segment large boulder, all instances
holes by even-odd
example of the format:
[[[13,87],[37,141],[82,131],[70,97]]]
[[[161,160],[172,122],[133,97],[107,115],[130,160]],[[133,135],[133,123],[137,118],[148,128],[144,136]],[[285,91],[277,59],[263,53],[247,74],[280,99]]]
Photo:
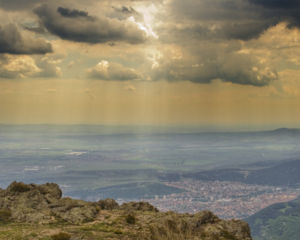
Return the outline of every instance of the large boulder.
[[[97,215],[99,211],[99,207],[96,204],[87,202],[81,200],[77,200],[69,198],[63,198],[61,199],[55,203],[50,205],[51,211],[53,215],[68,222],[75,224],[79,224],[90,221],[93,221]]]
[[[0,209],[11,211],[11,218],[15,221],[33,223],[48,223],[57,221],[58,219],[73,223],[79,224],[83,222],[92,221],[96,216],[99,211],[99,207],[95,204],[79,200],[75,200],[68,198],[62,198],[62,192],[58,185],[53,183],[49,183],[41,185],[29,184],[25,184],[21,182],[14,182],[8,186],[6,190],[0,191]]]
[[[34,223],[32,222],[47,223],[53,221],[53,219],[51,216],[51,212],[48,206],[50,201],[54,201],[59,199],[56,195],[52,196],[51,194],[44,194],[37,185],[32,184],[28,185],[20,182],[12,182],[5,191],[1,193],[0,200],[0,209],[9,209],[11,212],[11,217],[16,221]],[[55,184],[51,185],[52,191],[55,187],[56,191],[60,191],[59,186]],[[46,185],[41,185],[42,189],[47,189]]]

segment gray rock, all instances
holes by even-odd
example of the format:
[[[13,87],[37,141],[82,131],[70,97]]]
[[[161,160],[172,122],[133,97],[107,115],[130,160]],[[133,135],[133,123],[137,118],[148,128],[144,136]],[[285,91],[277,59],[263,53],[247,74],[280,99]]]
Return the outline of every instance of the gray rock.
[[[9,209],[11,212],[11,218],[15,221],[33,223],[48,223],[57,221],[58,219],[77,224],[93,220],[99,211],[99,208],[97,204],[87,202],[79,200],[75,200],[68,198],[62,198],[62,192],[58,185],[53,183],[49,183],[41,185],[29,184],[28,185],[20,182],[14,182],[9,185],[7,189],[0,191],[0,209]]]
[[[75,224],[79,224],[90,221],[93,221],[97,215],[99,211],[99,207],[96,204],[87,202],[80,200],[76,200],[69,198],[63,198],[53,204],[50,205],[51,211],[55,216],[68,222]]]

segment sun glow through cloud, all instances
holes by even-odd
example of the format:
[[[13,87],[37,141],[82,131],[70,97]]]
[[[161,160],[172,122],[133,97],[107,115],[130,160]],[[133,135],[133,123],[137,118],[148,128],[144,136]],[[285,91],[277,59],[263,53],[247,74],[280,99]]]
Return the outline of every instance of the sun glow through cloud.
[[[137,6],[137,11],[141,13],[143,20],[143,22],[137,22],[134,16],[130,16],[128,19],[128,20],[137,24],[140,29],[144,31],[147,35],[148,36],[155,37],[153,38],[157,39],[160,37],[153,31],[153,27],[155,24],[155,14],[157,14],[158,10],[154,4],[152,4],[148,6]]]
[[[19,4],[21,0],[0,2],[0,107],[1,111],[0,122],[5,123],[17,122],[22,123],[71,123],[178,124],[197,124],[258,125],[269,124],[291,126],[300,123],[300,112],[298,106],[300,99],[300,83],[298,78],[300,70],[300,35],[298,18],[287,14],[288,8],[274,10],[270,5],[251,0],[232,0],[230,6],[218,1],[175,0],[159,1],[123,1],[89,0],[85,2],[77,0],[51,1],[47,0],[37,1],[30,0],[27,5]],[[270,13],[264,18],[260,17],[265,12]]]

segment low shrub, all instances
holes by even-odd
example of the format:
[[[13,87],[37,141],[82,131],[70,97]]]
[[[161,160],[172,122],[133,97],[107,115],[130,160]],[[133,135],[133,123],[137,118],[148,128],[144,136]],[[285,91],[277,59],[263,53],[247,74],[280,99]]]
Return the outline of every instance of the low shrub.
[[[67,233],[63,232],[61,232],[59,233],[51,236],[51,239],[54,240],[69,240],[71,239],[71,235]]]
[[[9,191],[14,192],[18,192],[20,193],[30,191],[30,187],[22,182],[15,182],[11,184],[9,188]]]
[[[126,222],[129,224],[135,224],[136,222],[136,217],[131,213],[129,213],[126,217]]]
[[[0,222],[9,222],[11,219],[11,215],[12,215],[10,210],[8,209],[0,209]]]

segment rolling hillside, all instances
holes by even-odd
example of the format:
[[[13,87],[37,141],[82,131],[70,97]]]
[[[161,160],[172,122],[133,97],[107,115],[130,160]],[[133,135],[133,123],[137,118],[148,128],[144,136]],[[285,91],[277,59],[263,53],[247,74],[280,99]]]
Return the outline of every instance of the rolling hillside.
[[[258,212],[245,220],[249,223],[251,229],[252,235],[255,240],[293,240],[300,239],[300,233],[299,229],[300,223],[300,199],[298,199],[293,201],[286,203],[275,204]]]

